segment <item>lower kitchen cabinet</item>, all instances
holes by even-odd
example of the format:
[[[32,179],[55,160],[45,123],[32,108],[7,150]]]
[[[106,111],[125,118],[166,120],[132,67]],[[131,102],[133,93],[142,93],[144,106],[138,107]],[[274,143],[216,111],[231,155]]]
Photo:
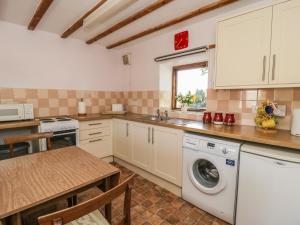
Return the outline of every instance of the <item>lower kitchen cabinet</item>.
[[[87,140],[80,141],[80,148],[99,158],[102,158],[107,157],[112,155],[112,137],[110,136],[102,136],[104,137],[94,138]]]
[[[153,159],[153,154],[151,138],[151,126],[146,124],[140,123],[133,123],[131,124],[132,132],[131,142],[132,144],[132,155],[131,162],[135,165],[147,171],[152,171]]]
[[[183,131],[177,129],[167,128],[159,126],[154,126],[147,124],[117,119],[113,121],[114,135],[114,156],[115,156],[129,163],[179,186],[181,186],[182,162],[182,143]]]
[[[79,125],[79,146],[84,150],[90,153],[99,158],[103,158],[105,157],[112,156],[112,121],[110,120],[95,120],[93,121],[88,121],[80,122]]]
[[[181,130],[167,128],[156,126],[152,127],[153,136],[152,137],[154,160],[153,169],[153,173],[171,182],[180,186],[181,185],[182,163],[182,140],[183,134]]]
[[[130,161],[131,157],[131,144],[130,140],[131,134],[131,125],[128,121],[124,120],[117,120],[117,119],[113,121],[113,152],[114,156],[126,161]]]

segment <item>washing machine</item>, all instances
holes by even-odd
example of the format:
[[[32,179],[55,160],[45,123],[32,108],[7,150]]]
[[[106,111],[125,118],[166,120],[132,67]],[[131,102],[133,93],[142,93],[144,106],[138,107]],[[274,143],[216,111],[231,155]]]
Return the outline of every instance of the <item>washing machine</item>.
[[[225,139],[216,138],[208,136],[185,133],[183,141],[183,178],[182,195],[185,200],[205,211],[231,224],[234,223],[235,212],[236,192],[239,154],[241,143]]]

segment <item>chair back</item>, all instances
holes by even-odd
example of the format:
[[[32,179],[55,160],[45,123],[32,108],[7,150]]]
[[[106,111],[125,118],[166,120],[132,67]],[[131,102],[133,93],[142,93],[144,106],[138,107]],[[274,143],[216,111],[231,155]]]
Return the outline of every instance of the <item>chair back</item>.
[[[98,209],[102,206],[110,203],[114,199],[121,195],[121,194],[125,193],[124,202],[124,214],[122,219],[118,225],[130,225],[131,223],[130,215],[131,201],[131,192],[133,183],[133,179],[135,175],[131,175],[128,179],[118,185],[110,190],[95,197],[89,200],[69,208],[64,209],[54,213],[39,217],[38,220],[39,225],[63,225],[80,218]]]
[[[41,139],[45,138],[47,141],[47,150],[52,150],[51,137],[53,137],[53,133],[49,132],[45,132],[47,133],[38,133],[25,135],[13,136],[4,137],[4,139],[3,139],[5,144],[9,145],[10,157],[11,158],[15,157],[14,156],[13,146],[14,144],[23,142],[30,141],[34,140]]]

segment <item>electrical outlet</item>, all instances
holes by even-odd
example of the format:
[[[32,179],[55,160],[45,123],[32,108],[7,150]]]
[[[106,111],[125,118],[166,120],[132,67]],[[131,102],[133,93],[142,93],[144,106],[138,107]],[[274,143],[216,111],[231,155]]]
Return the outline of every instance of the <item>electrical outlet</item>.
[[[286,105],[277,105],[277,109],[279,110],[275,110],[274,113],[276,116],[281,117],[285,117],[286,115]]]

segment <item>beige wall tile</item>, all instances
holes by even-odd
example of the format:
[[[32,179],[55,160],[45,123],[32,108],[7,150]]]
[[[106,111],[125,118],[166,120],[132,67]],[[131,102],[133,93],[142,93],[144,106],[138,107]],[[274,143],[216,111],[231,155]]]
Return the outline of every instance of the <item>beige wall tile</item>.
[[[230,90],[217,90],[217,100],[229,100],[230,98]]]
[[[277,101],[293,101],[293,98],[294,92],[293,88],[285,88],[279,89],[279,88],[274,90],[274,100]]]
[[[242,101],[236,100],[230,100],[228,104],[229,106],[229,110],[227,111],[234,113],[241,113],[242,111]]]
[[[217,103],[217,111],[221,112],[225,112],[224,113],[229,111],[229,101],[227,100],[218,100]]]
[[[242,98],[242,90],[230,90],[230,100],[241,100]]]
[[[26,89],[18,88],[17,89],[13,89],[14,97],[16,99],[22,99],[26,98]]]
[[[58,107],[59,107],[59,99],[55,98],[50,98],[49,101],[49,107],[53,108]]]
[[[9,88],[1,88],[0,91],[1,91],[0,94],[1,99],[14,99],[14,94],[13,89]]]
[[[257,100],[257,96],[258,92],[257,90],[243,90],[242,93],[242,100],[249,101],[255,101]]]
[[[257,101],[242,101],[242,113],[252,113],[252,111],[253,107],[257,106]]]
[[[294,88],[293,99],[295,101],[300,101],[300,88]]]
[[[48,98],[49,97],[49,93],[47,92],[50,92],[46,89],[38,89],[37,92],[37,97],[40,98]]]
[[[274,89],[259,89],[258,92],[258,96],[257,100],[261,101],[262,100],[269,100],[273,101],[274,99]]]

